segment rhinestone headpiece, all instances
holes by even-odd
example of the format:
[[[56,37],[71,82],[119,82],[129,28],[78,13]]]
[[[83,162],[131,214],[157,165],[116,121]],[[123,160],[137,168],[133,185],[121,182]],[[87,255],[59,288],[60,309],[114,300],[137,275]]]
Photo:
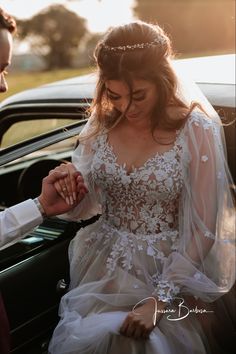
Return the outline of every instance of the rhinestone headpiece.
[[[166,40],[164,39],[166,38],[162,37],[160,38],[154,40],[154,41],[143,43],[139,43],[132,45],[114,46],[113,47],[108,45],[102,44],[103,49],[104,49],[107,51],[116,52],[131,51],[137,49],[139,49],[150,48],[160,44],[164,44]]]

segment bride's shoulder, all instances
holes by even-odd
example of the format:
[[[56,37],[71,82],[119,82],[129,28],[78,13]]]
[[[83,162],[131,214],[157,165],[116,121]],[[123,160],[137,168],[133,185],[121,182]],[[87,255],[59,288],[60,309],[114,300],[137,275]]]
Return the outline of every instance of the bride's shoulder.
[[[170,118],[173,120],[183,121],[182,129],[190,129],[199,130],[201,130],[196,128],[208,129],[213,126],[217,123],[219,124],[218,120],[208,116],[204,111],[197,107],[190,111],[190,109],[188,108],[171,106],[173,107],[168,107],[167,112]]]
[[[216,122],[213,118],[208,116],[207,114],[202,111],[198,110],[193,110],[188,116],[186,122],[187,129],[188,128],[199,128],[208,129],[212,127]]]

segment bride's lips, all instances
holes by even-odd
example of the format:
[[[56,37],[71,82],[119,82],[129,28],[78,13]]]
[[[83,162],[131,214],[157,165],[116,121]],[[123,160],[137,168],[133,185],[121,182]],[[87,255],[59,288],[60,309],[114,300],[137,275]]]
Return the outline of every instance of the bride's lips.
[[[125,115],[127,116],[125,117],[130,118],[137,118],[139,115],[139,113],[131,113],[133,114],[129,113]]]

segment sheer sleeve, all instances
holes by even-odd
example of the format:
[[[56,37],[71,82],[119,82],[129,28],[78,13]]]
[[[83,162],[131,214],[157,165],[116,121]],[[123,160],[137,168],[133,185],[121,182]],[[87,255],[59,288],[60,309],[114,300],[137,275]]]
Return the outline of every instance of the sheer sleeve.
[[[222,127],[219,120],[208,118],[201,113],[194,112],[184,128],[186,142],[183,155],[183,178],[184,182],[179,209],[179,232],[180,242],[178,250],[170,254],[165,263],[159,285],[153,293],[162,301],[170,301],[179,293],[198,297],[207,302],[213,301],[230,290],[235,280],[235,231],[236,217],[233,196],[230,186],[232,182],[225,157],[222,136]]]
[[[59,216],[64,219],[76,221],[89,219],[93,216],[101,213],[101,208],[99,200],[99,190],[96,185],[92,177],[91,170],[91,166],[93,159],[94,152],[93,147],[93,143],[96,136],[91,134],[92,130],[92,121],[93,117],[91,116],[83,129],[80,134],[81,141],[78,146],[73,153],[72,158],[72,162],[75,166],[77,170],[81,172],[88,190],[88,192],[85,197],[74,209],[67,213]]]

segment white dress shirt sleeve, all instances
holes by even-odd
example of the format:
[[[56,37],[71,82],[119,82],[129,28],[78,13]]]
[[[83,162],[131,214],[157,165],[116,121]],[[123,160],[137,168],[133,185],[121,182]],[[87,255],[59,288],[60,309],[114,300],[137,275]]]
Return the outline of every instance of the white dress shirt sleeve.
[[[23,236],[37,226],[42,223],[43,219],[41,213],[32,199],[30,199],[9,208],[0,213],[0,247],[17,239]]]

